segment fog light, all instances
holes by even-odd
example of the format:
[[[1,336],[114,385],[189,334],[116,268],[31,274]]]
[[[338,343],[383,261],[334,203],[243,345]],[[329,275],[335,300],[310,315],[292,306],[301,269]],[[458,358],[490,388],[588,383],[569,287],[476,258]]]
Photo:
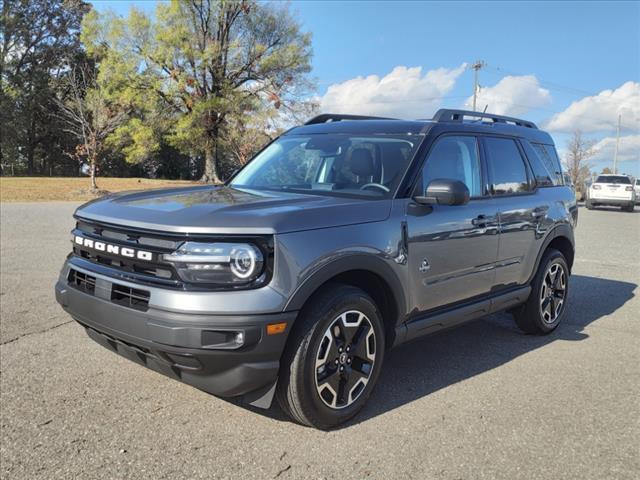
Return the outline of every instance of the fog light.
[[[242,332],[237,332],[235,336],[235,343],[238,345],[242,345],[244,342],[244,333]]]

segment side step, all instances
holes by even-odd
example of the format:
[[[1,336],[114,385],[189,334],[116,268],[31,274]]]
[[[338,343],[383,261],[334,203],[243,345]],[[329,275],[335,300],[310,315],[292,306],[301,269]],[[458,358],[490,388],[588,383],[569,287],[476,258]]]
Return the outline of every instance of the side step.
[[[415,319],[397,328],[394,346],[424,336],[474,320],[490,314],[509,309],[526,302],[532,289],[528,285],[490,298],[483,299],[473,303],[454,308],[438,313],[434,313]]]

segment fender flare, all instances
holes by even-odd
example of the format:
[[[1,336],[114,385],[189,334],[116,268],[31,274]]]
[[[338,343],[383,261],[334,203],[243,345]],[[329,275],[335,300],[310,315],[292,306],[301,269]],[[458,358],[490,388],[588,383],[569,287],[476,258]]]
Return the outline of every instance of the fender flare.
[[[571,244],[575,253],[575,242],[573,229],[567,224],[559,224],[552,228],[550,232],[546,236],[543,241],[542,245],[537,255],[534,267],[526,283],[530,283],[538,270],[543,255],[551,242],[555,239],[561,237],[567,238]],[[573,267],[570,264],[570,269]]]
[[[285,306],[284,311],[300,310],[305,303],[318,288],[335,276],[352,270],[362,270],[370,272],[376,275],[389,286],[391,296],[397,307],[399,320],[406,313],[406,300],[402,283],[393,269],[386,261],[379,257],[369,254],[350,254],[338,258],[321,267],[308,276],[292,295]]]

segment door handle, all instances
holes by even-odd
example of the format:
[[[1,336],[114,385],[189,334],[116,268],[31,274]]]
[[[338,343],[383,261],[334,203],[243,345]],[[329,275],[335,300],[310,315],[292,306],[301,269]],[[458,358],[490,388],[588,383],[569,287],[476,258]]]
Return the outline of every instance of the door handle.
[[[548,211],[549,208],[547,207],[536,207],[532,212],[532,216],[535,218],[537,218],[545,216]]]
[[[472,219],[471,223],[475,226],[481,227],[485,227],[490,223],[495,222],[496,218],[497,217],[482,215],[482,214],[475,217],[477,218]]]

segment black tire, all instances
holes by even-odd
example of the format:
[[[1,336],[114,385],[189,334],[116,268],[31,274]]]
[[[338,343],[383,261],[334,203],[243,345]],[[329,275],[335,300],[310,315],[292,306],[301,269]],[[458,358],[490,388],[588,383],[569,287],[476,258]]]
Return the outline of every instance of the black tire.
[[[623,211],[624,210],[628,212],[634,212],[635,206],[634,204],[630,204],[623,207]]]
[[[381,314],[372,299],[364,291],[351,286],[333,283],[314,296],[303,309],[297,319],[283,355],[276,395],[283,410],[294,420],[302,424],[322,429],[328,429],[338,426],[355,416],[365,404],[373,389],[380,373],[384,358],[385,346],[384,330]],[[332,387],[337,378],[339,392],[351,387],[346,402],[344,396],[332,395]],[[352,345],[351,356],[343,359],[343,353],[333,360],[329,357],[340,348],[346,353],[346,345]],[[343,327],[347,323],[354,323],[357,316],[356,311],[364,314],[365,318],[359,317],[360,326]],[[366,358],[363,362],[358,355],[363,347],[370,358],[373,347],[373,359]],[[317,383],[322,373],[326,374],[322,384]],[[336,327],[343,330],[339,335],[333,336]],[[358,379],[368,374],[365,385]],[[318,367],[316,362],[326,362]],[[367,373],[357,373],[359,368]]]
[[[593,210],[594,208],[593,204],[588,200],[586,200],[585,203],[586,208],[589,210]]]
[[[527,302],[512,311],[517,325],[520,329],[529,334],[547,334],[553,331],[561,322],[565,314],[569,290],[569,269],[565,257],[560,251],[550,248],[545,251],[538,269],[531,283],[532,290]],[[555,278],[550,272],[554,266],[559,266],[564,276],[563,286],[558,283],[558,289],[549,285]],[[562,297],[559,296],[562,289]],[[559,306],[559,311],[555,310]]]

